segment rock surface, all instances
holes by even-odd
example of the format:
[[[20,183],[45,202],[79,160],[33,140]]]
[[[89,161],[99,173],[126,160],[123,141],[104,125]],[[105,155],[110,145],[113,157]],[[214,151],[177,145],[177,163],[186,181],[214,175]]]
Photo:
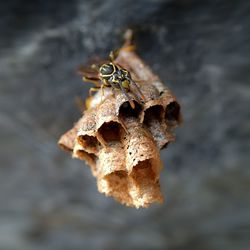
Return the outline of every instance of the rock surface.
[[[8,250],[61,249],[167,249],[248,249],[250,242],[250,198],[249,194],[250,172],[249,168],[250,104],[249,66],[250,62],[250,4],[246,1],[200,1],[196,0],[142,1],[20,1],[10,0],[0,2],[1,17],[0,66],[0,162],[0,249]],[[77,66],[94,55],[106,56],[110,50],[120,46],[122,34],[127,27],[134,28],[139,53],[176,95],[182,106],[184,122],[182,127],[177,130],[177,143],[170,145],[167,151],[163,151],[161,156],[164,161],[164,170],[161,177],[162,190],[167,200],[163,205],[157,205],[145,210],[136,210],[124,207],[98,193],[95,182],[88,168],[79,161],[73,160],[58,149],[56,143],[60,135],[69,128],[80,117],[74,101],[77,96],[86,96],[90,85],[84,85],[74,71]]]

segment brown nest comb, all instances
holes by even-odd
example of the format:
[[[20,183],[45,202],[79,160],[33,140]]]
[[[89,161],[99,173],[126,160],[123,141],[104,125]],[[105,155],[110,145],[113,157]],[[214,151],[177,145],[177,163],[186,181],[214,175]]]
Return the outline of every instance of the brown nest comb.
[[[135,104],[135,109],[131,108],[123,94],[118,90],[114,96],[109,88],[105,88],[103,97],[100,90],[89,101],[88,108],[80,119],[71,130],[62,135],[58,143],[60,147],[70,152],[73,157],[83,160],[89,165],[93,175],[96,177],[98,190],[108,196],[112,196],[121,203],[137,208],[142,207],[146,207],[155,202],[163,202],[163,197],[160,190],[159,176],[162,166],[160,158],[159,151],[175,139],[173,132],[175,127],[180,121],[180,106],[176,100],[175,96],[167,89],[161,81],[139,57],[133,50],[129,50],[124,47],[120,50],[115,62],[127,69],[138,84],[145,98],[145,103],[140,103],[133,93],[133,89],[128,93]]]

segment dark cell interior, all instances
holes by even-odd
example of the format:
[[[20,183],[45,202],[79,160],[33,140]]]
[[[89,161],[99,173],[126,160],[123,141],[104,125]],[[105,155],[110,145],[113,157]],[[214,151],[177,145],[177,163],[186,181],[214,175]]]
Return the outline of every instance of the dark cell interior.
[[[144,122],[145,124],[149,124],[151,120],[155,120],[155,119],[159,121],[161,121],[163,117],[164,111],[163,107],[160,105],[156,105],[151,107],[146,110],[145,109]]]
[[[73,150],[73,149],[68,147],[64,144],[59,144],[60,147],[64,150],[68,152],[72,152]]]
[[[92,148],[94,149],[98,146],[98,142],[97,138],[93,136],[84,135],[82,136],[78,136],[78,143],[84,147]]]
[[[166,108],[165,114],[165,118],[167,122],[179,122],[180,120],[180,107],[178,103],[176,102],[172,102],[168,104]]]
[[[91,167],[93,173],[94,170],[94,172],[96,171],[96,167],[97,159],[96,155],[92,153],[89,153],[83,150],[78,150],[76,153],[78,158],[83,160],[86,161],[87,165],[88,165]]]
[[[134,101],[135,106],[134,110],[130,105],[128,101],[126,102],[124,102],[121,106],[119,110],[119,116],[122,117],[138,117],[138,116],[142,109],[140,104],[138,102]]]
[[[86,156],[95,161],[96,160],[96,156],[92,153],[87,153],[86,151],[82,150],[78,150],[77,153],[80,158],[84,158]]]
[[[121,139],[121,133],[123,129],[121,125],[119,123],[112,121],[111,122],[105,123],[100,127],[98,131],[102,137],[105,142],[120,141]]]
[[[114,171],[116,172],[112,173],[120,178],[126,178],[127,176],[127,172],[122,170],[118,170],[120,171]]]
[[[152,164],[150,159],[146,159],[148,160],[140,161],[139,161],[137,165],[134,167],[132,172],[131,175],[134,179],[139,181],[145,179],[143,178],[150,180],[154,180],[155,178],[155,174],[152,168]]]

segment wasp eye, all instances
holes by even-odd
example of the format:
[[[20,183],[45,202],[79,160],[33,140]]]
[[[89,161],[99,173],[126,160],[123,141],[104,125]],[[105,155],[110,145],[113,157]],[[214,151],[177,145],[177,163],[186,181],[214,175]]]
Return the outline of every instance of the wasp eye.
[[[100,73],[103,75],[109,75],[113,73],[114,69],[113,65],[111,64],[106,64],[102,65],[100,69]]]

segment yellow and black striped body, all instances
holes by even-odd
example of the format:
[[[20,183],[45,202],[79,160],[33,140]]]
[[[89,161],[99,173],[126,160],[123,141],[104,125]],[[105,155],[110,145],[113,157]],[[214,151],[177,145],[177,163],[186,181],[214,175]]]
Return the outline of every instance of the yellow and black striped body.
[[[106,63],[102,65],[99,69],[99,76],[105,86],[109,87],[113,87],[119,89],[123,88],[128,91],[130,90],[130,81],[129,81],[131,78],[130,73],[125,69],[114,63],[110,62],[111,63]]]
[[[114,63],[113,56],[110,57],[110,62],[106,62],[101,64],[101,66],[97,66],[96,64],[92,64],[90,71],[83,67],[78,70],[79,73],[83,75],[83,81],[94,83],[96,87],[90,88],[89,92],[90,94],[101,89],[102,93],[105,87],[109,87],[113,89],[117,89],[121,91],[125,97],[129,102],[131,107],[135,109],[135,105],[128,92],[132,91],[131,90],[131,84],[133,87],[140,96],[141,100],[145,101],[145,98],[140,90],[138,86],[132,78],[130,72],[125,69],[119,65]],[[137,99],[139,99],[135,92],[132,93],[137,96]]]

